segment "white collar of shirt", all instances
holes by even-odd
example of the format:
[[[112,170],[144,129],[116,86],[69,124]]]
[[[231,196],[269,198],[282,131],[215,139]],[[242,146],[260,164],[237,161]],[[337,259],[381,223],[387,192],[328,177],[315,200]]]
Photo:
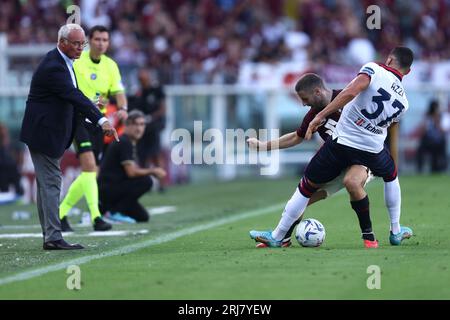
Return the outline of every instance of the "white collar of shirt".
[[[76,79],[74,73],[73,65],[74,61],[67,56],[57,47],[58,52],[60,53],[66,63],[66,64],[68,68],[75,88],[77,88],[77,84]],[[108,121],[109,120],[105,117],[103,117],[98,121],[98,125],[102,126],[103,124],[104,123]]]
[[[69,70],[74,87],[77,88],[77,84],[76,79],[74,72],[73,66],[74,60],[71,59],[66,55],[57,47],[58,52],[60,53],[66,63],[67,66]]]

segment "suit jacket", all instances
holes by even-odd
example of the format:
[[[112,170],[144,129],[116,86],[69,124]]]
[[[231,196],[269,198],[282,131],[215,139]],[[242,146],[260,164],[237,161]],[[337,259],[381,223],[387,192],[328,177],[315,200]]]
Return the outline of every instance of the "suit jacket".
[[[102,114],[94,104],[78,89],[74,87],[67,65],[63,58],[56,48],[48,53],[39,65],[32,78],[20,135],[21,141],[28,145],[31,151],[42,153],[50,157],[56,158],[60,158],[72,142],[76,125],[81,120],[80,113],[83,118],[87,118],[95,124],[102,118]]]

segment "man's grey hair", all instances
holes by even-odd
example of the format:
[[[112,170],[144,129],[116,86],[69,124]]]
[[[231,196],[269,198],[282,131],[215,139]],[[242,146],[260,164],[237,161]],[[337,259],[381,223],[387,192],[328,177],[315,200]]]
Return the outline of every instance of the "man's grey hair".
[[[144,118],[145,120],[145,114],[141,111],[136,109],[131,111],[128,114],[127,120],[126,121],[126,125],[130,125],[134,123],[138,118]]]
[[[75,30],[79,30],[84,34],[85,34],[84,30],[80,25],[76,24],[65,24],[59,29],[58,34],[58,41],[59,43],[62,38],[67,39],[71,31]]]

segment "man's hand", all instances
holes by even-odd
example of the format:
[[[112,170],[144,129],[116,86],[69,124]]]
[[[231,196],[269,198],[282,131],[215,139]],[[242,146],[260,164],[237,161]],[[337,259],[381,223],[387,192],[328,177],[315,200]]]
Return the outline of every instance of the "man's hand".
[[[103,96],[99,96],[94,100],[94,104],[100,109],[103,109],[108,103],[109,100],[105,98],[101,97]]]
[[[157,167],[153,168],[152,169],[152,173],[150,174],[156,177],[156,178],[160,180],[164,178],[165,178],[166,174],[166,171],[164,169]]]
[[[102,128],[104,135],[109,136],[114,136],[115,140],[118,141],[119,141],[119,138],[117,133],[115,129],[110,123],[109,121],[105,121],[102,125]]]
[[[247,141],[248,146],[249,144],[249,148],[255,150],[266,149],[267,145],[265,142],[262,142],[260,141],[256,138],[248,138]]]
[[[119,121],[123,122],[127,119],[128,115],[127,111],[123,109],[119,109],[116,114],[119,120]]]
[[[325,121],[326,120],[319,115],[321,114],[317,114],[313,120],[310,123],[306,132],[305,137],[306,140],[310,140],[312,136],[313,133],[317,131],[317,130]]]

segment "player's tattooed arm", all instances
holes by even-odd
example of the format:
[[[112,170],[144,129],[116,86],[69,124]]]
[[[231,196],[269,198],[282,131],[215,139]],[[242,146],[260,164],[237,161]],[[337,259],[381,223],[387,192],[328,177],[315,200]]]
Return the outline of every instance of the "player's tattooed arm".
[[[333,101],[329,104],[320,112],[316,116],[310,123],[305,137],[306,141],[310,139],[312,135],[317,129],[325,120],[328,116],[342,108],[348,103],[352,100],[361,92],[365,90],[369,86],[370,82],[370,77],[366,74],[360,74],[350,82],[336,97]]]
[[[250,138],[246,140],[248,144],[251,149],[262,150],[272,150],[289,148],[301,143],[304,139],[298,136],[296,131],[289,133],[284,135],[277,139],[269,141],[261,141],[256,138]]]

